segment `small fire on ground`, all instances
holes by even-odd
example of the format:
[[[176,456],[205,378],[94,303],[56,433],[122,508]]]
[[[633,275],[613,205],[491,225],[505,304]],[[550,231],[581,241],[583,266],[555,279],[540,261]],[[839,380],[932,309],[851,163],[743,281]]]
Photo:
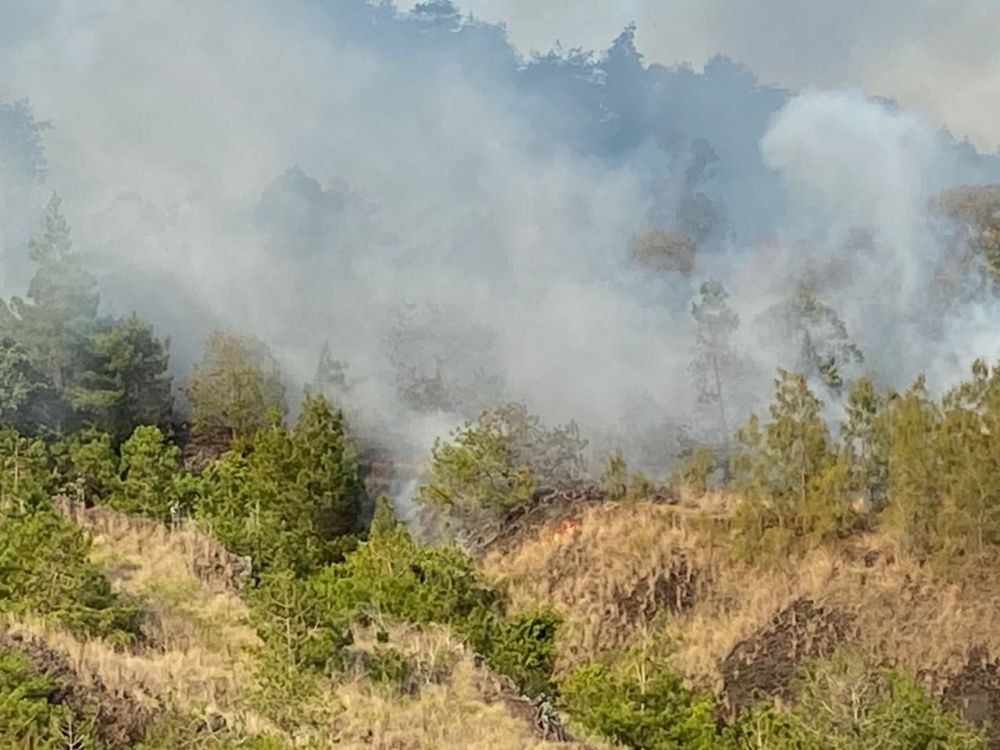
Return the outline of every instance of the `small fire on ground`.
[[[556,529],[546,534],[544,538],[551,543],[558,543],[573,536],[579,531],[581,524],[579,520],[565,519],[559,525]]]

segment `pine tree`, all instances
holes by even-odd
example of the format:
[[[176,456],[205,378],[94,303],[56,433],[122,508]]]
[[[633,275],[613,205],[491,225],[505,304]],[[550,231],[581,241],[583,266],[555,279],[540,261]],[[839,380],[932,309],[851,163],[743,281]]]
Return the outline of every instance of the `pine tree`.
[[[84,362],[69,393],[72,404],[85,420],[108,432],[118,441],[125,439],[139,425],[149,425],[169,429],[172,412],[171,377],[168,371],[169,341],[162,342],[154,336],[152,327],[134,314],[104,327],[88,339]]]
[[[907,392],[890,399],[887,418],[891,441],[888,459],[889,474],[888,501],[882,515],[885,524],[897,537],[905,550],[920,557],[930,554],[934,548],[935,525],[940,507],[939,485],[940,467],[936,448],[941,418],[939,408],[928,396],[923,378],[919,378]]]
[[[720,436],[723,446],[729,442],[730,436],[726,407],[727,392],[725,379],[733,373],[738,360],[733,349],[732,338],[739,325],[739,316],[727,305],[728,293],[719,281],[707,281],[701,285],[699,300],[692,304],[692,314],[697,323],[695,345],[695,356],[690,368],[695,378],[699,404],[717,404]]]
[[[306,388],[307,395],[324,397],[331,403],[340,405],[344,398],[351,390],[352,384],[347,377],[347,363],[333,358],[332,351],[328,343],[324,343],[313,380]]]
[[[772,493],[784,501],[806,503],[811,483],[832,465],[833,460],[826,425],[821,415],[822,403],[811,392],[803,375],[780,370],[776,382],[775,402],[769,407],[771,419],[765,428],[766,443],[772,466],[770,480]]]
[[[207,339],[203,358],[187,381],[186,394],[191,404],[192,433],[200,443],[220,447],[240,439],[248,439],[256,431],[281,421],[287,410],[279,366],[265,344],[254,338],[231,333],[216,332]]]
[[[184,508],[190,506],[194,487],[192,479],[181,472],[180,449],[167,441],[161,430],[154,426],[140,426],[121,446],[120,481],[115,486],[110,498],[110,504],[124,512],[140,514],[165,521],[170,518],[172,506],[177,504]]]
[[[777,330],[782,339],[796,343],[798,347],[798,356],[795,368],[809,379],[819,379],[832,394],[839,396],[845,383],[844,374],[864,363],[864,357],[861,351],[850,339],[846,325],[832,308],[806,287],[800,286],[790,300],[771,309],[766,315],[777,324]]]
[[[0,511],[11,508],[22,510],[41,507],[48,503],[52,488],[52,474],[49,454],[45,444],[41,440],[26,438],[12,428],[0,429]]]
[[[851,490],[860,494],[868,507],[879,511],[886,502],[888,486],[888,471],[889,435],[885,417],[886,399],[876,389],[871,379],[864,377],[856,380],[849,391],[845,408],[847,419],[841,424],[842,456],[850,467]]]
[[[96,321],[99,301],[95,279],[84,269],[79,254],[73,251],[69,226],[61,211],[61,200],[54,194],[49,203],[45,219],[45,231],[41,237],[29,242],[30,257],[38,266],[30,283],[27,296],[30,302],[16,297],[11,300],[11,310],[17,320],[15,327],[17,341],[28,351],[31,361],[49,377],[56,387],[61,390],[73,381],[75,363],[87,336]]]
[[[420,498],[427,508],[445,509],[460,519],[468,521],[498,515],[528,501],[537,487],[557,487],[578,480],[582,467],[582,452],[587,442],[580,438],[577,426],[573,423],[551,429],[542,425],[538,416],[529,413],[524,404],[510,403],[484,412],[477,421],[457,431],[450,442],[437,441],[432,452],[432,465],[427,484],[420,488]]]
[[[936,198],[930,207],[934,213],[950,221],[953,228],[950,248],[959,271],[967,274],[970,269],[977,271],[996,289],[1000,286],[1000,199],[1000,185],[978,185],[952,188]]]
[[[1000,367],[991,369],[981,360],[973,364],[972,379],[960,384],[944,397],[937,451],[940,461],[940,482],[942,503],[939,533],[950,557],[961,557],[973,564],[1000,547]]]
[[[0,338],[0,426],[10,426],[25,434],[38,434],[46,432],[55,423],[62,408],[59,397],[48,378],[32,364],[26,350],[10,338]]]
[[[255,569],[284,569],[303,576],[323,565],[341,559],[345,550],[352,546],[358,527],[363,490],[352,446],[348,443],[341,414],[332,410],[321,396],[312,396],[304,402],[296,428],[292,431],[277,424],[258,432],[247,445],[246,454],[230,450],[207,469],[200,483],[197,514],[227,547],[237,553],[253,556]]]
[[[46,212],[44,233],[29,243],[30,256],[37,266],[25,299],[14,297],[9,304],[0,304],[0,336],[3,340],[0,362],[0,389],[7,390],[5,402],[31,401],[31,414],[18,417],[18,425],[35,432],[55,433],[85,424],[96,425],[112,433],[118,442],[128,436],[137,424],[168,426],[171,408],[170,381],[167,371],[167,346],[156,339],[150,326],[134,315],[122,321],[97,318],[99,298],[93,276],[84,269],[80,255],[74,251],[69,226],[61,211],[61,200],[54,194]],[[24,396],[29,380],[34,392],[31,398]]]
[[[347,440],[342,414],[332,410],[324,397],[312,396],[304,402],[294,434],[294,459],[300,468],[294,482],[306,507],[302,509],[304,516],[310,518],[313,533],[325,540],[331,540],[358,530],[358,520],[363,492],[353,451]]]
[[[803,537],[828,538],[842,529],[850,517],[847,496],[849,485],[848,464],[834,453],[821,412],[822,404],[809,389],[804,376],[780,370],[776,385],[775,400],[769,408],[770,420],[762,425],[754,415],[737,434],[739,449],[733,460],[738,486],[746,498],[737,515],[738,549],[749,555],[783,553]]]
[[[0,176],[23,181],[23,185],[40,184],[44,179],[47,169],[43,136],[44,131],[52,127],[51,122],[38,120],[29,101],[22,100],[13,102],[0,102]]]

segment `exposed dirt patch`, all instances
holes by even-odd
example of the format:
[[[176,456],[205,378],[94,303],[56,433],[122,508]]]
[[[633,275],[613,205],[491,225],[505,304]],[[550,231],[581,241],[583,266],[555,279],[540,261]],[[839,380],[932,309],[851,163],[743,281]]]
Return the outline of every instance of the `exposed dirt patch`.
[[[97,739],[112,750],[130,747],[144,739],[147,729],[158,713],[135,699],[133,695],[111,691],[96,676],[85,681],[77,675],[63,656],[48,648],[40,641],[0,630],[0,647],[20,652],[25,656],[32,671],[50,677],[58,686],[48,698],[52,705],[67,705],[75,712],[92,720]]]
[[[803,659],[826,656],[833,652],[838,646],[857,634],[852,615],[815,605],[811,600],[803,598],[798,600],[775,615],[764,629],[736,646],[719,666],[723,680],[723,702],[731,712],[751,704],[760,694],[788,701],[792,699],[792,681]]]

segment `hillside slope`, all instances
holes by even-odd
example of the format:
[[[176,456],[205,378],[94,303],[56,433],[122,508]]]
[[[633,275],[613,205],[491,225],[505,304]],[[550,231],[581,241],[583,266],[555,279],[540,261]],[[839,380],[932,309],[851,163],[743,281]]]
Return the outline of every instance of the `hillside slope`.
[[[254,684],[255,651],[260,645],[246,604],[238,593],[241,559],[227,554],[212,538],[190,527],[173,532],[155,521],[122,514],[105,507],[72,511],[61,509],[94,535],[92,558],[102,566],[117,592],[137,597],[146,612],[143,641],[132,647],[78,635],[32,618],[5,616],[0,624],[0,647],[24,655],[30,671],[58,681],[60,694],[52,699],[89,712],[98,726],[95,735],[109,748],[133,747],[157,727],[158,718],[175,711],[197,725],[201,741],[237,734],[249,738],[262,734],[312,741],[317,747],[376,748],[501,748],[525,750],[556,745],[539,737],[535,705],[520,696],[508,681],[492,674],[447,627],[421,627],[384,623],[355,629],[350,661],[358,666],[295,709],[296,721],[304,715],[316,720],[311,735],[298,728],[287,731],[262,715]],[[379,646],[388,644],[416,665],[405,693],[398,693],[371,679],[363,667]],[[145,749],[174,747],[154,740]],[[573,743],[558,743],[562,747],[584,747]]]
[[[517,608],[551,604],[567,618],[559,646],[561,671],[602,653],[650,640],[670,644],[670,661],[692,685],[711,690],[729,712],[748,705],[760,693],[786,700],[800,668],[812,657],[828,656],[841,647],[855,648],[916,675],[931,694],[948,699],[973,722],[1000,724],[1000,581],[955,583],[943,580],[926,567],[906,560],[883,535],[870,534],[853,537],[848,545],[817,547],[803,556],[757,565],[735,562],[730,554],[727,519],[714,512],[631,501],[590,507],[577,520],[556,520],[511,548],[496,548],[480,562],[484,570],[506,588]],[[1000,746],[1000,733],[991,745]]]

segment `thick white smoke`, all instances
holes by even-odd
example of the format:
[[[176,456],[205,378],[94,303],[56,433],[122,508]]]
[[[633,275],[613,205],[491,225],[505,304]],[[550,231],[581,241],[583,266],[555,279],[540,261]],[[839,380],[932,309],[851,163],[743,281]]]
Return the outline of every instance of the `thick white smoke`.
[[[604,447],[616,441],[643,447],[657,471],[671,448],[667,427],[692,419],[690,299],[708,274],[725,280],[744,321],[740,340],[760,363],[761,381],[795,352],[758,341],[754,320],[809,275],[823,277],[818,291],[842,314],[878,374],[891,383],[923,370],[955,372],[956,353],[995,355],[982,327],[932,345],[924,294],[942,253],[925,218],[928,196],[962,176],[947,145],[925,121],[854,93],[805,93],[788,101],[764,134],[762,124],[787,98],[720,62],[708,76],[643,68],[625,36],[602,66],[564,59],[526,70],[497,27],[449,18],[442,3],[433,18],[401,17],[356,0],[323,3],[174,0],[61,0],[0,42],[3,97],[29,97],[38,116],[55,124],[46,135],[49,186],[63,194],[79,245],[98,272],[107,309],[140,312],[172,337],[179,373],[197,357],[203,336],[214,327],[250,330],[273,346],[296,389],[311,376],[323,341],[350,366],[353,404],[369,420],[394,426],[421,450],[462,420],[458,406],[417,414],[399,394],[399,351],[428,373],[440,368],[469,401],[519,398],[550,422],[574,419]],[[631,237],[665,215],[671,224],[687,199],[693,206],[725,206],[732,231],[708,227],[694,275],[666,277],[645,273],[630,260]],[[27,232],[25,215],[5,199],[3,265],[17,266]],[[689,144],[704,135],[721,156],[701,177],[692,178]],[[405,337],[394,339],[402,305],[414,305]],[[869,242],[851,244],[859,226],[869,231]],[[6,291],[17,291],[24,278],[10,278]],[[44,190],[29,192],[40,210]]]

